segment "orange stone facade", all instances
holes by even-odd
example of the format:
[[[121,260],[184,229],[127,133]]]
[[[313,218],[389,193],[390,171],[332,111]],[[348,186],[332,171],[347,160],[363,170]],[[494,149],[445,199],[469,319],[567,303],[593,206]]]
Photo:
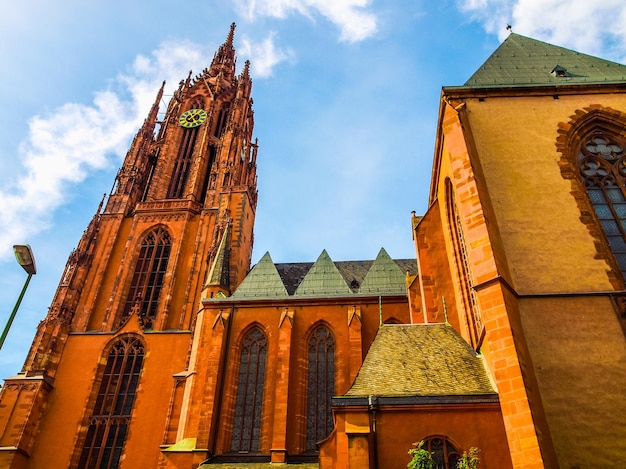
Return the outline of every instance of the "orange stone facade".
[[[484,468],[609,467],[626,452],[624,301],[624,281],[580,178],[575,157],[586,137],[602,130],[626,139],[626,93],[623,84],[469,90],[463,87],[443,89],[428,211],[412,218],[417,268],[407,272],[402,293],[363,293],[348,282],[343,293],[237,297],[236,291],[249,277],[257,199],[256,176],[257,149],[248,62],[235,74],[234,24],[208,69],[181,81],[161,120],[156,119],[163,88],[128,152],[110,194],[104,199],[68,261],[47,316],[39,326],[22,372],[6,379],[0,395],[0,467],[16,469],[49,467],[194,468],[221,462],[314,462],[321,468],[405,468],[411,443],[434,436],[448,439],[459,452],[478,445]],[[325,351],[332,395],[341,397],[350,389],[382,324],[449,324],[483,360],[495,390],[493,400],[399,405],[370,403],[328,410],[332,425],[319,442],[310,440],[311,396],[311,345],[316,333],[330,345]]]

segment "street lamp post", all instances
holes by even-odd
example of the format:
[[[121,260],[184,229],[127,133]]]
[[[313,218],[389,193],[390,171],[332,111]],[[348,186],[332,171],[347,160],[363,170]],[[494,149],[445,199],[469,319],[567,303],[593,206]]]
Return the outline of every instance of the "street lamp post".
[[[34,256],[30,246],[28,245],[14,245],[13,247],[16,259],[20,266],[26,271],[28,275],[21,292],[10,316],[0,338],[0,350],[3,345],[9,330],[15,317],[22,300],[30,281],[32,275],[36,274],[36,268]]]

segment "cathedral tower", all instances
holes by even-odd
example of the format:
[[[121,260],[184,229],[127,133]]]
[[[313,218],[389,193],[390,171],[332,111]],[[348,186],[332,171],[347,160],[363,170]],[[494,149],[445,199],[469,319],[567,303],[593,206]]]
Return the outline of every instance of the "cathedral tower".
[[[23,369],[17,376],[7,379],[0,398],[0,447],[0,467],[72,467],[79,466],[116,467],[126,439],[136,438],[139,449],[144,444],[159,446],[166,418],[150,410],[156,408],[167,409],[173,374],[185,368],[196,313],[202,297],[229,296],[249,271],[257,197],[256,178],[257,142],[252,140],[254,122],[248,61],[239,75],[235,72],[234,23],[225,41],[215,55],[209,68],[180,82],[161,121],[157,115],[163,95],[163,84],[145,121],[133,141],[108,197],[103,200],[76,248],[70,256],[46,318],[40,324]],[[131,411],[140,428],[155,430],[144,434],[127,430]],[[140,395],[135,396],[139,372],[146,381]],[[129,465],[135,455],[126,453]]]

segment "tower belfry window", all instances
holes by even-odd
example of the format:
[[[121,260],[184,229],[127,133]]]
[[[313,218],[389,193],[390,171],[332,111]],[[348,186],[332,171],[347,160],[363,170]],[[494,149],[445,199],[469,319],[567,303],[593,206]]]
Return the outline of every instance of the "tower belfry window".
[[[183,137],[179,149],[167,194],[167,198],[176,198],[184,196],[184,191],[193,161],[193,152],[200,127],[196,127],[183,129]]]
[[[221,108],[218,117],[217,122],[214,133],[214,137],[221,137],[226,127],[227,122],[230,109],[230,103],[225,103]]]
[[[596,131],[587,138],[581,146],[578,156],[580,173],[584,182],[591,202],[608,241],[609,246],[615,257],[622,273],[626,279],[626,198],[625,194],[626,174],[626,143],[605,132]]]

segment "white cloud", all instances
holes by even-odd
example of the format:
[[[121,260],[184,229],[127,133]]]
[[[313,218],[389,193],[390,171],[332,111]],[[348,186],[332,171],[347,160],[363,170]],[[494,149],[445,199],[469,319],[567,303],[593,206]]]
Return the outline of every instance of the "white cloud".
[[[583,0],[459,0],[459,6],[461,10],[471,15],[472,19],[481,22],[489,33],[497,33],[501,40],[509,34],[504,30],[507,23],[511,24],[515,32],[584,52],[622,61],[626,59],[626,2],[622,0],[604,0],[600,2]]]
[[[377,30],[377,20],[375,15],[367,9],[371,3],[371,0],[235,0],[236,5],[243,16],[252,21],[259,16],[265,16],[283,19],[293,12],[314,19],[316,12],[340,28],[340,40],[347,42],[357,42],[372,36]]]
[[[138,56],[130,70],[112,81],[111,88],[119,88],[119,91],[108,90],[96,92],[92,104],[67,103],[47,115],[34,116],[29,122],[29,133],[27,139],[20,146],[19,157],[22,167],[18,169],[16,178],[0,190],[0,258],[6,258],[11,255],[8,247],[15,243],[21,243],[50,226],[55,210],[66,201],[69,186],[82,182],[90,173],[119,164],[128,147],[128,143],[145,118],[163,79],[167,80],[170,95],[178,85],[178,79],[194,67],[203,67],[210,62],[212,55],[195,44],[179,42],[175,44],[165,43],[149,57]]]
[[[244,36],[241,40],[241,46],[239,50],[239,55],[250,58],[252,70],[252,76],[259,78],[266,78],[272,75],[273,69],[276,65],[286,60],[290,60],[294,58],[294,53],[290,50],[277,49],[274,43],[275,33],[271,31],[267,38],[260,43],[255,43],[247,37]]]

